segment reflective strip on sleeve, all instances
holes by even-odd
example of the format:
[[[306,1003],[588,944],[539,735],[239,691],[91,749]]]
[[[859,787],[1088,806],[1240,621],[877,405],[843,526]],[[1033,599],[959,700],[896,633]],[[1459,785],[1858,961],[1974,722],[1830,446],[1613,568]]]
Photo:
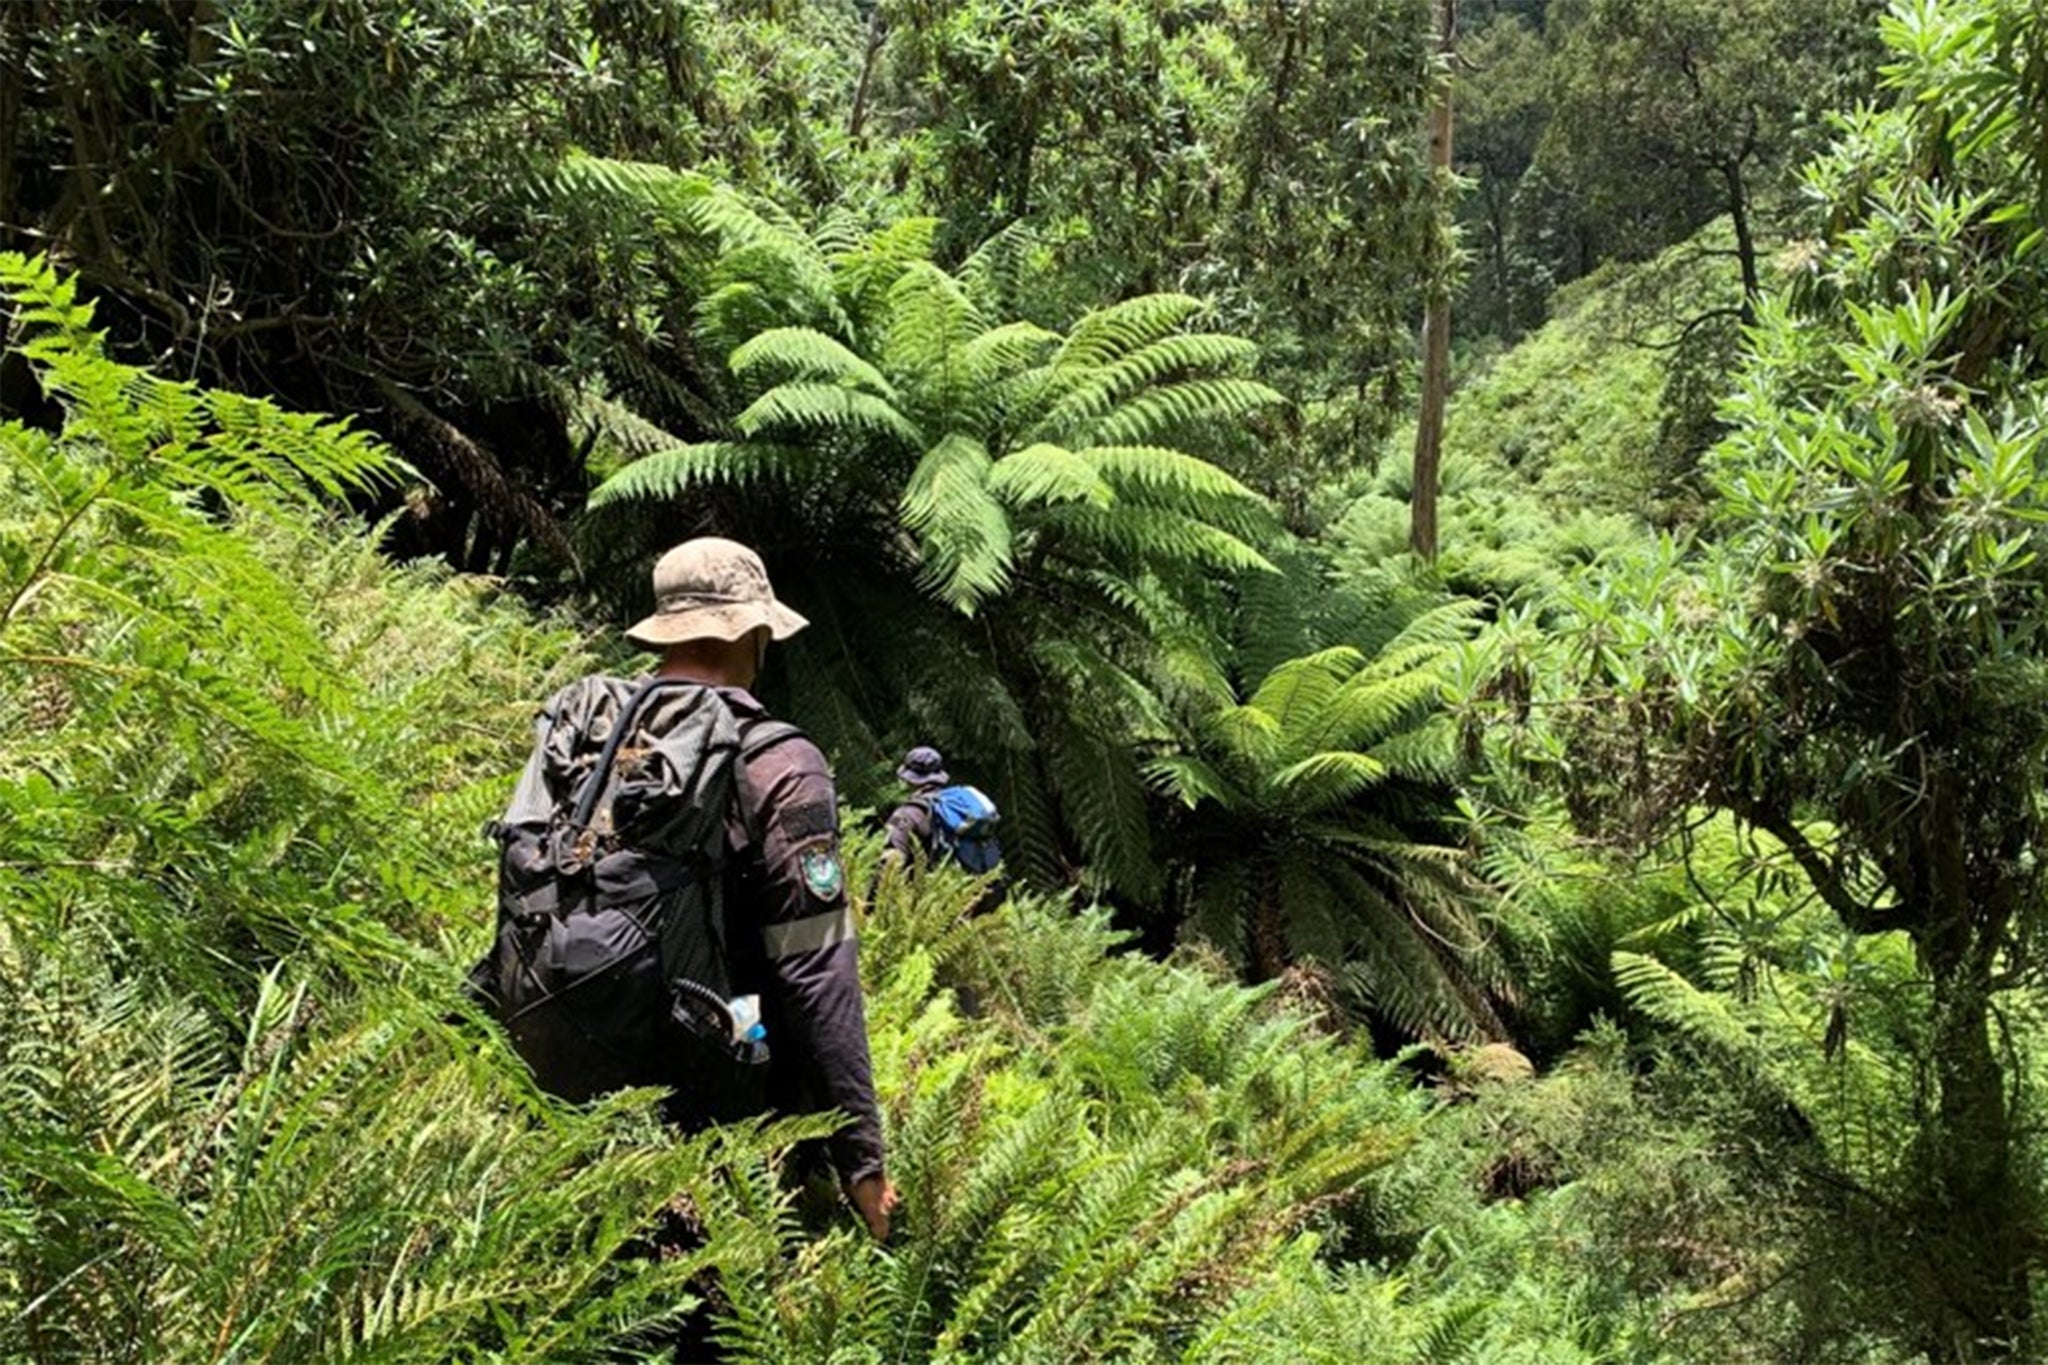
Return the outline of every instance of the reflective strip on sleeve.
[[[850,907],[842,906],[837,910],[785,923],[765,926],[762,931],[764,947],[769,957],[780,958],[821,950],[856,937],[855,925]]]

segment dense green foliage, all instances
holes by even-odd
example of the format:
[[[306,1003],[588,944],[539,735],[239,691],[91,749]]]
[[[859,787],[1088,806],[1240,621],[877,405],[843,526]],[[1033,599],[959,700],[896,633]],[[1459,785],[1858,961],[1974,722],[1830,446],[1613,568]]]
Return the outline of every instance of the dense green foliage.
[[[721,1266],[728,1293],[776,1278],[782,1196],[763,1162],[789,1135],[658,1140],[630,1099],[585,1116],[543,1107],[502,1049],[451,1018],[454,973],[431,944],[443,930],[476,941],[481,859],[445,856],[504,789],[521,731],[517,702],[577,655],[569,641],[428,575],[381,569],[361,535],[332,536],[310,498],[328,480],[381,476],[388,460],[358,435],[137,374],[102,357],[66,284],[13,260],[6,274],[31,354],[69,415],[59,438],[1,428],[10,479],[49,498],[8,518],[7,703],[21,738],[7,749],[9,914],[0,951],[14,1022],[4,1045],[4,1353],[31,1358],[578,1358],[674,1319],[702,1266]],[[1217,1293],[1261,1278],[1247,1240],[1257,1226],[1276,1257],[1307,1218],[1397,1153],[1417,1109],[1380,1068],[1331,1042],[1304,1054],[1301,1019],[1262,1015],[1257,995],[1209,979],[1104,959],[1107,939],[1030,903],[1005,911],[1010,931],[951,935],[1018,1034],[962,1025],[933,992],[934,914],[959,916],[971,886],[885,906],[872,954],[881,1063],[917,1225],[892,1262],[920,1279],[936,1264],[987,1312],[1003,1285],[971,1247],[975,1230],[1044,1179],[1025,1164],[1096,1142],[1103,1183],[1056,1194],[1102,1208],[1070,1250],[1122,1256],[1161,1209],[1185,1258],[1116,1319],[1047,1317],[1044,1330],[1071,1347],[1151,1321],[1179,1276],[1217,1275]],[[619,1262],[659,1208],[679,1201],[710,1239],[681,1257]],[[1093,1279],[1056,1261],[1032,1273],[1046,1310],[1098,1312]],[[1131,1106],[1180,1084],[1215,1101],[1173,1133]],[[1093,1040],[1054,1066],[1016,1041],[1068,1025]],[[1186,1055],[1155,1051],[1159,1020],[1189,1031]],[[189,503],[197,487],[235,511],[225,524]],[[1191,1332],[1205,1311],[1197,1298],[1165,1321]],[[220,593],[203,617],[187,611],[205,579]],[[1270,1180],[1232,1150],[1285,1161]]]
[[[1,1050],[1,1353],[18,1359],[598,1359],[620,1344],[704,1335],[682,1317],[707,1292],[723,1307],[715,1333],[735,1358],[844,1359],[905,1350],[1064,1359],[1286,1359],[1332,1313],[1352,1337],[1448,1359],[1485,1338],[1572,1330],[1534,1298],[1492,1315],[1490,1277],[1461,1269],[1456,1303],[1410,1299],[1365,1269],[1323,1270],[1326,1250],[1413,1236],[1430,1201],[1470,1205],[1457,1159],[1390,1180],[1431,1122],[1425,1098],[1309,1010],[1230,983],[1198,958],[1171,967],[1117,955],[1103,922],[1033,898],[969,920],[978,889],[957,877],[886,881],[868,912],[878,1065],[907,1209],[902,1236],[885,1252],[844,1229],[807,1241],[774,1172],[794,1129],[734,1131],[682,1143],[657,1133],[631,1094],[583,1114],[543,1102],[483,1026],[463,1020],[442,938],[476,943],[482,860],[449,855],[505,788],[523,729],[519,705],[583,659],[573,639],[438,573],[381,566],[367,537],[329,522],[315,496],[331,480],[386,477],[389,457],[346,429],[146,376],[105,358],[70,290],[43,267],[5,262],[22,342],[68,417],[54,439],[15,423],[0,429],[9,476],[25,493],[4,528],[11,596],[4,694],[18,737],[6,750],[8,914],[0,954],[14,1023]],[[209,575],[222,595],[203,619],[182,608]],[[975,990],[983,1014],[963,1020],[942,980]]]
[[[1667,545],[1617,581],[1577,594],[1554,680],[1596,703],[1571,707],[1573,780],[1588,823],[1646,843],[1718,809],[1769,835],[1842,939],[1822,960],[1822,982],[1781,997],[1790,1017],[1826,1017],[1822,1042],[1844,1099],[1914,1135],[1875,1159],[1863,1142],[1816,1156],[1854,1195],[1829,1201],[1853,1231],[1875,1218],[1944,1267],[1909,1296],[1860,1306],[1933,1358],[2031,1350],[2038,1179],[2024,1139],[2033,1103],[2019,1040],[2028,1037],[2026,994],[2044,905],[2037,866],[2042,830],[2041,383],[2034,351],[2042,171],[2019,129],[2038,106],[2040,66],[1998,67],[1992,54],[2039,50],[2037,22],[1994,4],[1901,12],[1887,23],[1898,106],[1847,120],[1841,145],[1807,173],[1824,216],[1792,289],[1763,307],[1712,468],[1719,537],[1694,553]],[[1654,1011],[1725,1041],[1733,1020],[1643,959],[1616,957],[1618,973]],[[1910,1091],[1856,1051],[1860,1031],[1897,1009],[1901,994],[1920,1005],[1885,1041],[1917,1080]],[[1806,1086],[1782,1074],[1774,1080],[1805,1113],[1822,1107]]]
[[[878,0],[871,4],[680,0],[33,0],[0,20],[0,1003],[0,1360],[809,1360],[1619,1362],[1790,1360],[1885,1365],[2037,1357],[2043,1236],[2043,611],[2044,19],[2025,0],[1802,1],[1468,0],[1447,62],[1420,0]],[[887,1246],[793,1181],[789,1151],[826,1118],[675,1138],[630,1094],[578,1111],[545,1099],[455,987],[491,901],[483,821],[504,797],[534,701],[581,670],[628,669],[611,627],[642,608],[649,558],[698,531],[751,540],[812,629],[772,655],[763,693],[836,759],[899,1221]],[[953,872],[881,870],[864,815],[914,741],[1001,802],[1015,883],[998,899]],[[1408,557],[1411,324],[1450,271],[1462,277],[1437,563]],[[1457,111],[1458,182],[1427,174],[1422,111],[1447,88]]]

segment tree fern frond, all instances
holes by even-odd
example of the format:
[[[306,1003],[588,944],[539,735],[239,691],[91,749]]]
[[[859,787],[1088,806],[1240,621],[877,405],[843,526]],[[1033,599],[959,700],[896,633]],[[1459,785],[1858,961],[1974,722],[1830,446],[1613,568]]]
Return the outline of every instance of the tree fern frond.
[[[1369,1005],[1418,1037],[1439,1037],[1468,1042],[1501,1036],[1499,1018],[1479,989],[1465,977],[1454,952],[1424,934],[1418,934],[1410,917],[1367,879],[1354,871],[1334,866],[1325,870],[1343,885],[1349,905],[1358,917],[1359,937],[1354,940],[1356,952],[1343,966],[1344,974]]]
[[[1272,788],[1288,805],[1311,811],[1326,810],[1349,801],[1384,779],[1387,770],[1382,763],[1363,753],[1325,751],[1312,754],[1275,772],[1270,780]]]
[[[589,501],[593,509],[635,500],[675,500],[708,486],[724,483],[799,482],[817,469],[818,453],[802,447],[755,441],[716,441],[679,446],[652,454],[626,466],[594,490]]]
[[[959,268],[959,276],[979,305],[991,313],[1008,314],[1021,311],[1019,296],[1024,278],[1026,258],[1038,239],[1037,232],[1022,219],[1007,225],[977,246]]]
[[[1404,649],[1463,644],[1471,639],[1476,624],[1486,609],[1484,604],[1471,599],[1457,599],[1433,606],[1414,615],[1404,623],[1394,637],[1379,647],[1373,668],[1381,668],[1380,660],[1387,660],[1386,669],[1396,669]]]
[[[1701,990],[1652,956],[1617,950],[1611,958],[1616,980],[1632,1006],[1691,1037],[1736,1057],[1755,1054],[1756,1041],[1734,1014],[1727,996]]]
[[[598,157],[575,151],[563,159],[556,173],[558,186],[567,194],[599,194],[671,213],[679,221],[694,223],[699,202],[720,194],[720,187],[707,176],[651,163]]]
[[[899,219],[873,232],[862,233],[856,220],[847,218],[839,240],[819,242],[837,267],[843,270],[858,262],[885,262],[902,267],[931,261],[936,236],[942,224],[939,218],[914,216]]]
[[[935,265],[923,264],[908,268],[889,291],[888,327],[880,348],[880,363],[887,372],[918,377],[906,390],[920,418],[947,428],[983,429],[993,395],[983,376],[970,371],[963,354],[968,343],[984,331],[985,323],[958,282]]]
[[[1121,560],[1133,567],[1160,569],[1180,568],[1228,573],[1273,572],[1270,562],[1242,538],[1208,520],[1166,508],[1120,504],[1105,509],[1075,502],[1050,507],[1043,514],[1046,524],[1073,536],[1076,542]]]
[[[1191,808],[1206,800],[1219,800],[1230,805],[1238,795],[1226,778],[1211,765],[1194,755],[1174,754],[1150,760],[1143,767],[1144,776],[1158,788]]]
[[[990,328],[964,342],[959,349],[959,362],[973,383],[997,387],[1008,377],[1038,361],[1059,339],[1057,334],[1026,321],[1015,321]]]
[[[956,609],[970,614],[981,601],[1002,591],[1012,568],[1009,517],[988,486],[992,465],[987,451],[972,437],[956,432],[948,434],[924,455],[906,486],[901,505],[904,524],[920,538],[924,558],[923,583]]]
[[[1083,501],[1107,508],[1114,499],[1114,490],[1101,474],[1096,462],[1083,455],[1052,444],[1039,443],[1003,456],[992,468],[988,485],[991,492],[1011,506],[1020,509],[1031,505]]]
[[[737,430],[752,439],[785,429],[821,436],[854,433],[882,436],[914,446],[923,443],[918,427],[904,416],[895,405],[883,397],[831,384],[811,382],[786,382],[769,389],[733,420]]]
[[[1248,379],[1214,378],[1155,385],[1080,425],[1079,439],[1106,444],[1136,444],[1156,442],[1175,433],[1198,434],[1235,427],[1254,413],[1286,403],[1283,395],[1266,385]]]
[[[1347,646],[1336,646],[1282,664],[1262,681],[1247,704],[1273,717],[1280,734],[1305,732],[1310,723],[1326,709],[1348,676],[1365,662],[1359,652]]]
[[[1204,460],[1173,449],[1154,446],[1095,446],[1079,451],[1118,492],[1140,494],[1157,504],[1187,510],[1209,503],[1226,502],[1259,503],[1259,496],[1225,471]]]
[[[1367,751],[1395,776],[1409,780],[1448,786],[1456,782],[1468,766],[1462,750],[1463,740],[1459,727],[1447,717],[1433,716],[1415,728],[1398,730],[1375,739]]]
[[[837,288],[847,316],[862,327],[886,315],[888,295],[907,270],[916,265],[930,263],[938,222],[934,218],[904,218],[866,236],[850,235],[844,243],[820,243],[830,261]]]
[[[733,224],[755,221],[749,210],[735,208],[719,231],[726,243],[709,274],[709,288],[698,307],[700,324],[714,347],[729,351],[757,332],[773,326],[806,326],[844,337],[853,327],[839,300],[829,266],[804,233],[779,231],[763,225],[758,232],[735,232]],[[707,206],[723,203],[717,199],[706,201]]]
[[[1240,338],[1211,333],[1184,333],[1160,338],[1112,359],[1108,354],[1087,367],[1075,363],[1072,351],[1062,348],[1044,370],[1027,379],[1039,398],[1038,423],[1047,435],[1058,436],[1081,430],[1155,387],[1171,387],[1170,381],[1193,377],[1201,371],[1230,370],[1250,363],[1256,357],[1256,346]]]
[[[1062,375],[1082,376],[1165,337],[1202,312],[1205,306],[1198,298],[1174,294],[1143,295],[1085,314],[1070,330],[1052,365]]]
[[[600,394],[585,392],[576,396],[571,426],[578,440],[601,441],[628,462],[674,448],[683,443],[661,426],[649,420],[626,404]]]
[[[1223,708],[1208,719],[1208,729],[1222,740],[1232,754],[1240,756],[1254,764],[1269,762],[1279,757],[1283,741],[1283,728],[1279,716],[1271,709],[1254,703]]]
[[[837,267],[843,258],[862,250],[869,236],[859,216],[844,207],[835,205],[827,208],[809,231],[810,239],[820,254]],[[893,227],[875,236],[895,238],[916,234],[915,220],[906,220],[906,226],[899,230]]]
[[[1107,734],[1085,726],[1078,717],[1065,718],[1047,737],[1046,746],[1063,816],[1095,866],[1118,887],[1140,896],[1152,894],[1160,876],[1152,851],[1152,833],[1143,780],[1134,757],[1120,742],[1111,716],[1089,716]]]
[[[1319,714],[1310,721],[1309,742],[1320,748],[1366,750],[1405,722],[1420,721],[1422,708],[1432,701],[1441,701],[1444,683],[1440,672],[1425,667],[1388,677],[1372,677],[1362,670],[1348,679],[1321,705]]]
[[[894,405],[898,400],[895,391],[879,369],[861,358],[839,340],[811,328],[783,327],[764,330],[737,348],[730,356],[728,364],[735,374],[748,379],[764,374],[776,381],[818,382],[861,388]]]

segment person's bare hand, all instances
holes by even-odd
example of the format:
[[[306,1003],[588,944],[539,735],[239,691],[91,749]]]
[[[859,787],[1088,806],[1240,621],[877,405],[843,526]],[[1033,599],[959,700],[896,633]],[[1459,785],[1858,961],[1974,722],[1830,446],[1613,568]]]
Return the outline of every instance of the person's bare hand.
[[[899,1204],[898,1190],[883,1175],[874,1174],[851,1183],[847,1188],[848,1196],[876,1241],[887,1241],[890,1225],[890,1214]]]

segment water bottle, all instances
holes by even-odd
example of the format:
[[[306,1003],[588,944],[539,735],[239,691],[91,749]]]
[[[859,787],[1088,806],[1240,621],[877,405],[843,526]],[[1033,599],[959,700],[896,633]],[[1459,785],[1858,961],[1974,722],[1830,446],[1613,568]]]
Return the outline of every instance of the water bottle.
[[[734,997],[727,1003],[732,1022],[732,1042],[737,1043],[758,1043],[765,1039],[765,1026],[761,1019],[760,997],[756,994],[748,994]]]

